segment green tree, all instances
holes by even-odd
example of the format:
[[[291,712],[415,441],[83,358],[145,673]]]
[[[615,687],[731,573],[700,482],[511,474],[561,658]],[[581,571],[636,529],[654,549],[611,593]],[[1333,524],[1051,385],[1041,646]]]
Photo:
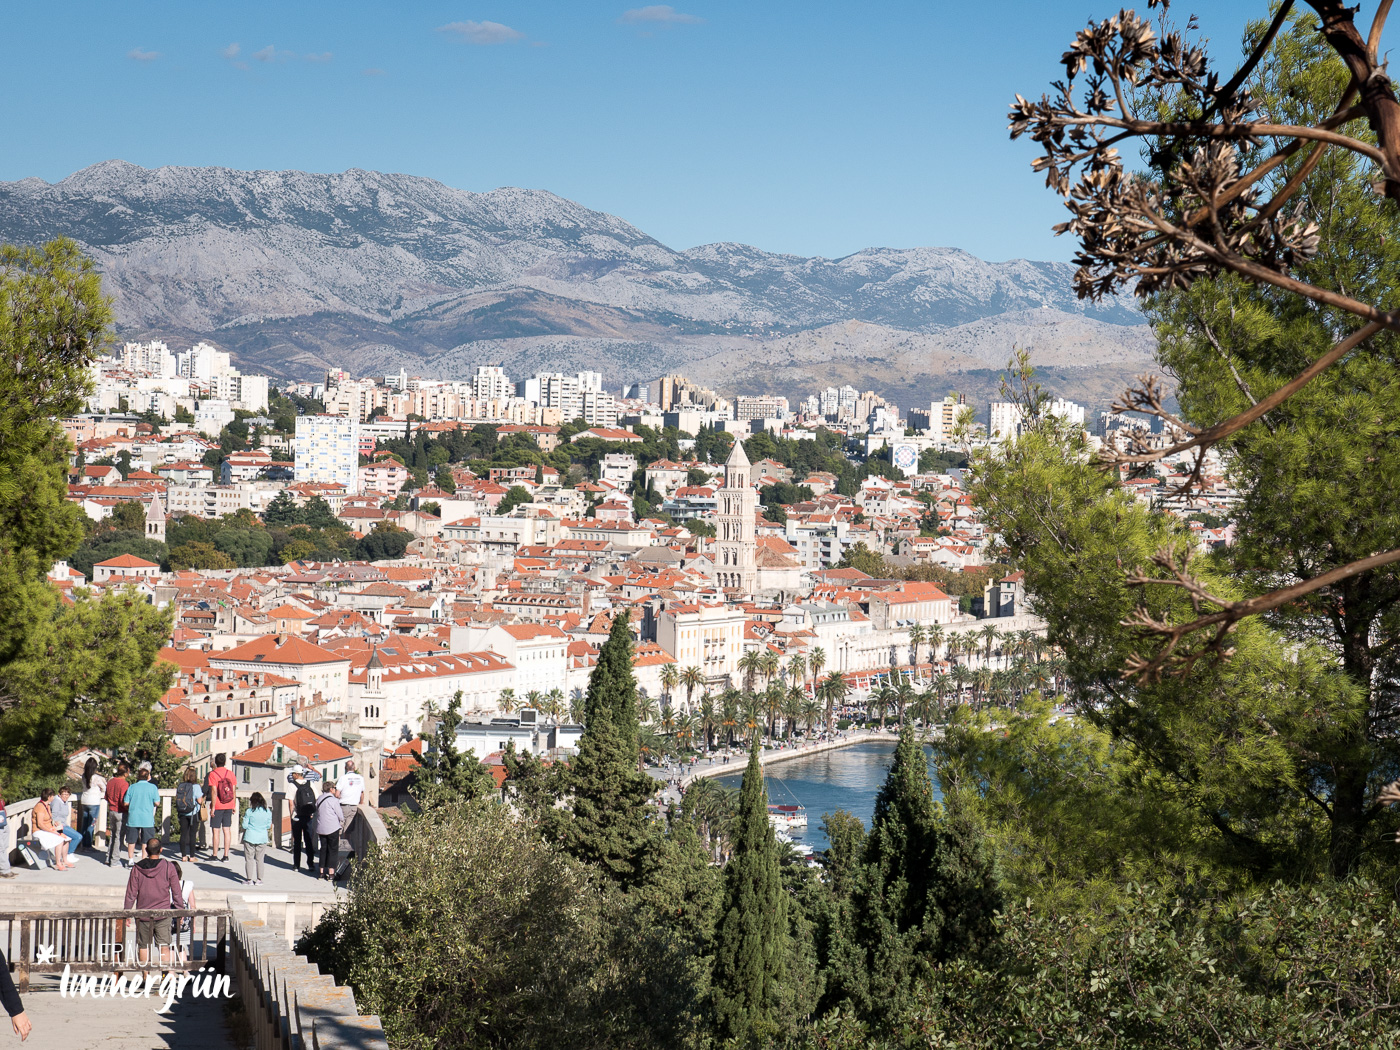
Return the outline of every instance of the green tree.
[[[827,986],[828,1002],[849,1005],[879,1028],[888,1027],[920,985],[932,979],[937,967],[950,959],[984,950],[995,939],[995,914],[1003,906],[990,855],[971,821],[946,816],[934,800],[923,746],[908,726],[901,731],[892,766],[877,798],[870,832],[865,841],[860,870],[854,876],[846,935],[856,948],[843,959],[856,965],[837,965]]]
[[[81,543],[68,559],[70,565],[91,581],[93,574],[93,567],[96,563],[129,554],[159,565],[165,563],[167,555],[166,545],[146,537],[143,524],[141,530],[99,530]]]
[[[454,477],[450,468],[444,465],[437,470],[434,479],[434,484],[445,493],[451,494],[455,494],[456,490],[456,483]]]
[[[44,779],[62,775],[69,753],[83,746],[117,748],[140,738],[158,719],[154,706],[170,680],[169,668],[155,666],[156,653],[169,635],[171,613],[157,610],[125,590],[111,590],[98,602],[79,595],[71,605],[63,603],[45,577],[54,561],[71,556],[84,536],[84,514],[66,499],[67,441],[56,420],[78,412],[88,391],[89,367],[108,335],[111,316],[95,269],[71,240],[56,240],[41,248],[0,247],[0,351],[9,365],[0,372],[0,772],[1,786],[10,797],[18,797]]]
[[[288,490],[282,489],[267,506],[264,515],[266,523],[270,526],[286,526],[306,524],[305,516],[302,507],[298,506]]]
[[[425,810],[490,797],[497,791],[495,779],[487,767],[469,750],[464,753],[457,750],[456,730],[461,720],[462,691],[458,690],[446,710],[438,718],[432,746],[424,750],[411,792],[415,801]]]
[[[570,811],[559,815],[552,833],[570,853],[598,869],[602,874],[623,887],[634,885],[644,878],[649,841],[645,818],[657,782],[640,770],[636,691],[632,662],[632,638],[626,611],[615,617],[608,640],[602,646],[586,692],[584,704],[584,731],[577,756],[570,765],[565,785],[573,796]]]
[[[169,563],[172,570],[225,570],[237,567],[235,561],[210,543],[200,542],[190,542],[170,550],[168,556]]]
[[[306,500],[302,508],[301,523],[313,529],[341,529],[345,528],[344,524],[338,519],[325,499],[318,494],[314,494]]]
[[[787,917],[788,900],[782,886],[775,835],[768,815],[768,802],[759,755],[760,743],[755,737],[743,780],[733,836],[733,855],[726,866],[723,903],[716,939],[712,989],[715,1023],[720,1036],[746,1044],[774,1038],[779,1033],[779,1010],[790,952]]]
[[[519,485],[512,485],[497,506],[496,514],[507,515],[518,506],[531,501],[531,496],[528,490]]]
[[[369,534],[359,540],[356,545],[356,557],[363,560],[378,561],[402,558],[409,544],[414,538],[412,533],[385,522],[379,522]]]
[[[266,530],[261,528],[242,529],[238,528],[224,528],[219,531],[214,541],[216,549],[225,554],[239,567],[256,567],[268,564],[272,554],[273,543],[272,538]]]
[[[278,559],[284,564],[305,559],[315,554],[317,547],[306,539],[297,538],[290,541],[277,552]]]
[[[884,578],[888,571],[883,558],[880,554],[870,550],[862,540],[843,550],[843,555],[837,566],[839,568],[853,568],[875,578]]]

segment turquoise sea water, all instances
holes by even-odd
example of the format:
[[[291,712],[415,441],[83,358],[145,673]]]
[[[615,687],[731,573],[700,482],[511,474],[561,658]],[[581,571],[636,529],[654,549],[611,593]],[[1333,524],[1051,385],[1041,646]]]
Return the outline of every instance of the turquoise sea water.
[[[794,841],[804,842],[816,850],[826,849],[828,842],[821,829],[822,815],[844,808],[860,818],[868,830],[876,796],[892,763],[895,741],[892,736],[889,741],[868,741],[832,751],[772,764],[767,767],[766,778],[770,802],[774,804],[800,803],[808,811],[808,827],[791,831]],[[724,787],[737,788],[742,781],[742,773],[716,778]],[[930,767],[936,799],[941,797],[934,770]]]

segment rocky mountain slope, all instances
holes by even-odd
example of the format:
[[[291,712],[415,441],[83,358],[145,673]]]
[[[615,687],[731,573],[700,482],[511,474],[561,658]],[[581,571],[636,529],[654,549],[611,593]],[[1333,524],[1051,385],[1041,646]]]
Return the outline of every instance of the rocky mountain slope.
[[[51,185],[37,178],[0,184],[0,240],[31,243],[64,233],[77,239],[99,261],[124,334],[187,340],[205,337],[230,349],[244,366],[296,377],[332,364],[356,371],[403,366],[426,375],[459,375],[481,360],[503,361],[518,374],[533,368],[603,367],[612,382],[643,380],[679,368],[728,389],[769,389],[795,393],[835,381],[879,389],[907,404],[926,401],[937,379],[1002,367],[1013,344],[1032,347],[1035,359],[1077,383],[1111,381],[1147,366],[1152,339],[1132,303],[1085,304],[1073,297],[1068,264],[1019,260],[989,264],[955,248],[869,249],[837,260],[779,255],[732,243],[674,251],[623,221],[542,191],[509,188],[473,194],[418,177],[353,170],[338,174],[237,171],[219,168],[144,168],[108,160]]]

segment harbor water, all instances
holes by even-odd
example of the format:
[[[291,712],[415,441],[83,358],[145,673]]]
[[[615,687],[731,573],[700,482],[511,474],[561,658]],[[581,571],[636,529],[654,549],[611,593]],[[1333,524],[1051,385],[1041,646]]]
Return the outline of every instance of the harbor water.
[[[828,843],[821,826],[823,815],[844,809],[856,816],[869,829],[876,796],[884,781],[893,760],[895,742],[893,738],[888,741],[866,741],[843,748],[771,764],[766,768],[766,781],[770,804],[799,804],[806,808],[808,827],[790,829],[793,841],[807,844],[814,850],[824,850]],[[717,778],[717,782],[727,788],[739,788],[743,777],[740,773]],[[935,772],[930,763],[929,776],[934,781],[934,798],[941,798]],[[925,751],[931,758],[931,748]]]

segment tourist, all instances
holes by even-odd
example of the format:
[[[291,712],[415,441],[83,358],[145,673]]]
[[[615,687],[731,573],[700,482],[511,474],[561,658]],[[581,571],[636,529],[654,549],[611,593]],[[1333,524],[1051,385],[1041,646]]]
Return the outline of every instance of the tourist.
[[[364,792],[364,777],[356,771],[354,760],[347,760],[345,772],[336,783],[337,792],[343,812],[342,827],[348,826],[354,810],[358,808]]]
[[[174,865],[161,857],[161,841],[152,836],[145,844],[145,857],[131,868],[123,905],[127,910],[178,910],[184,901],[179,875]],[[138,919],[136,923],[138,962],[143,965],[148,961],[149,949],[154,941],[161,962],[166,954],[161,949],[171,945],[171,921],[162,919]]]
[[[172,963],[187,963],[192,942],[193,916],[179,916],[171,920],[172,950]],[[184,871],[179,863],[171,862],[179,881],[181,906],[182,910],[195,910],[197,906],[192,881],[184,877]]]
[[[314,789],[309,782],[303,769],[298,767],[292,771],[292,781],[295,786],[295,793],[292,802],[292,842],[294,871],[299,868],[304,843],[308,872],[314,871],[316,837],[314,827],[316,812],[316,797]]]
[[[176,789],[175,806],[180,832],[180,848],[181,860],[187,863],[193,862],[203,794],[195,769],[191,766],[186,768],[181,782]]]
[[[156,834],[156,813],[159,802],[159,790],[151,778],[151,770],[143,763],[137,774],[137,781],[128,788],[124,800],[127,808],[126,829],[129,862],[136,862],[134,852],[139,846]]]
[[[125,802],[125,794],[130,785],[126,779],[129,773],[129,765],[125,762],[119,762],[117,769],[117,775],[106,784],[105,797],[108,805],[109,831],[107,864],[110,868],[116,861],[124,839],[124,831],[127,808]],[[126,858],[122,858],[125,867]]]
[[[340,802],[336,795],[336,788],[327,779],[322,786],[322,794],[316,804],[316,832],[319,838],[320,864],[320,878],[334,881],[339,852],[339,837],[343,824],[343,816]]]
[[[68,856],[72,858],[82,846],[82,836],[73,823],[73,810],[70,787],[66,784],[61,786],[57,794],[50,802],[51,812],[58,830],[69,838]]]
[[[82,777],[83,789],[79,798],[81,820],[80,828],[83,848],[95,849],[95,840],[96,828],[107,783],[98,771],[98,763],[96,757],[89,757],[85,763]]]
[[[55,792],[50,788],[43,788],[40,794],[40,800],[35,806],[32,812],[34,824],[33,837],[42,850],[50,853],[52,867],[56,870],[67,870],[76,866],[67,862],[68,838],[60,832],[53,818],[50,805]]]
[[[242,824],[246,882],[255,885],[262,885],[264,870],[264,860],[268,847],[272,818],[264,796],[259,792],[253,792],[243,817]]]
[[[31,1023],[24,1009],[21,998],[11,975],[8,960],[4,952],[0,950],[0,1000],[10,1017],[14,1033],[19,1036],[22,1042],[26,1040],[32,1029]]]
[[[226,768],[227,755],[221,752],[215,755],[214,766],[208,777],[208,786],[213,804],[210,850],[213,860],[228,861],[232,844],[232,831],[233,817],[237,808],[236,779],[232,771]],[[222,856],[218,855],[222,845]]]
[[[4,798],[0,795],[0,878],[15,878],[16,876],[11,867],[8,847],[8,819]],[[3,960],[0,960],[0,965],[3,965]]]

